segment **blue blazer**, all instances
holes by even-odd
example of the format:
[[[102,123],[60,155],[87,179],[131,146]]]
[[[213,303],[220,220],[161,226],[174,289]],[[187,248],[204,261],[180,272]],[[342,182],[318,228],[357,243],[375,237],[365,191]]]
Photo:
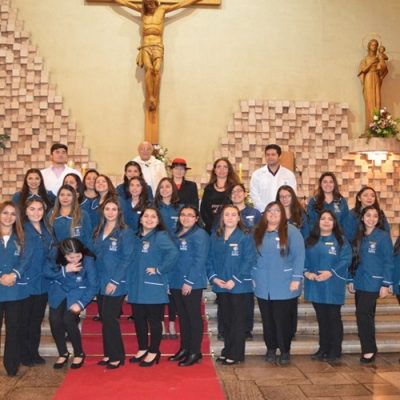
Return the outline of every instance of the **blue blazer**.
[[[397,295],[400,295],[400,252],[398,252],[398,253],[394,255],[394,263],[393,282],[393,293]],[[400,239],[396,239],[399,240],[400,240]]]
[[[144,207],[138,207],[132,208],[131,198],[127,199],[120,198],[121,202],[122,211],[124,216],[124,220],[125,222],[134,233],[135,235],[139,230],[139,224],[142,213],[144,209]]]
[[[179,212],[183,205],[177,205],[179,206],[175,207],[172,205],[167,205],[162,202],[160,202],[160,204],[158,208],[160,212],[163,221],[169,233],[170,233],[172,237],[175,235]]]
[[[21,192],[19,191],[14,194],[11,199],[14,204],[19,204],[21,195]],[[56,197],[51,191],[46,191],[47,193],[47,195],[52,205],[54,204]],[[31,192],[27,198],[27,200],[34,199],[36,199],[43,200],[41,196],[38,194],[31,194]]]
[[[304,239],[307,239],[310,233],[310,227],[307,215],[304,211],[302,214],[301,222],[301,226],[300,227],[295,224],[292,219],[289,219],[288,222],[292,224],[294,226],[299,229]]]
[[[361,221],[360,220],[360,215],[357,215],[354,209],[353,209],[349,212],[348,216],[344,230],[347,238],[351,243],[354,240],[359,229]],[[384,230],[390,234],[390,226],[385,215],[383,213],[383,220]]]
[[[145,236],[136,236],[133,258],[128,274],[128,302],[139,304],[159,304],[168,303],[168,282],[167,273],[171,270],[178,260],[179,254],[177,247],[169,235],[167,231],[157,231],[154,229]],[[153,275],[146,274],[146,269],[150,267],[156,268],[157,273]]]
[[[224,236],[217,236],[215,232],[211,236],[207,267],[207,275],[209,280],[212,284],[212,290],[217,293],[231,293],[235,294],[242,293],[253,293],[251,274],[251,270],[256,265],[256,250],[254,241],[251,235],[244,232],[237,227],[225,242]],[[232,280],[235,282],[235,287],[231,290],[221,288],[214,283],[215,277],[225,281]]]
[[[263,240],[258,251],[257,264],[252,274],[255,285],[255,295],[260,298],[274,300],[282,300],[294,298],[300,296],[301,292],[301,284],[297,291],[290,291],[290,285],[292,281],[301,281],[303,277],[305,256],[304,240],[299,230],[291,224],[288,224],[288,241],[289,253],[283,256],[280,253],[280,245],[278,231],[269,232],[265,232]]]
[[[371,292],[379,292],[382,286],[390,286],[393,282],[394,263],[393,256],[393,247],[390,235],[386,232],[376,227],[370,235],[363,237],[361,244],[359,254],[360,261],[357,267],[353,281],[355,290]]]
[[[60,215],[55,218],[53,226],[53,231],[57,244],[63,240],[71,237],[79,239],[83,243],[86,248],[91,248],[92,242],[91,238],[93,230],[90,218],[87,213],[83,210],[81,210],[81,218],[77,226],[76,226],[71,233],[71,226],[72,218],[69,216],[62,216]],[[51,210],[49,214],[50,216],[52,211]]]
[[[16,234],[13,232],[10,237],[5,248],[2,238],[0,241],[0,276],[14,272],[17,278],[16,283],[12,286],[4,286],[0,284],[0,302],[23,300],[29,296],[28,289],[28,284],[24,277],[25,271],[27,270],[30,254],[23,250],[18,243]]]
[[[168,275],[169,283],[169,287],[172,289],[181,289],[184,284],[190,285],[193,289],[202,289],[207,287],[206,266],[207,259],[209,248],[209,236],[206,231],[196,226],[181,236],[176,236],[175,238],[179,251],[179,259],[171,271]]]
[[[47,293],[49,284],[49,280],[44,277],[44,272],[48,257],[50,256],[54,241],[52,236],[42,220],[41,225],[41,233],[39,233],[29,221],[24,223],[25,241],[25,245],[26,253],[30,255],[28,261],[27,269],[24,275],[24,279],[28,282],[28,295],[39,295]]]
[[[347,202],[342,196],[339,201],[333,201],[329,203],[324,202],[323,206],[323,210],[330,210],[334,212],[341,228],[343,230],[345,229],[349,212]],[[319,212],[314,208],[316,201],[315,197],[312,197],[309,201],[307,207],[307,212],[309,220],[309,227],[311,231],[314,227],[317,220]]]
[[[98,211],[99,203],[99,197],[91,198],[90,199],[85,197],[81,204],[80,205],[81,210],[85,211],[89,216],[93,230],[96,228],[99,223],[100,219],[99,210]]]
[[[94,251],[96,258],[95,263],[98,275],[99,281],[100,294],[105,295],[105,290],[108,283],[114,283],[117,287],[116,291],[111,296],[122,296],[127,294],[127,287],[126,283],[127,279],[128,268],[131,262],[135,262],[132,259],[134,244],[134,233],[128,228],[124,229],[114,229],[107,237],[103,239],[103,229],[99,234],[93,245]]]
[[[334,234],[328,236],[321,236],[319,240],[314,246],[306,248],[306,256],[304,273],[309,272],[318,274],[318,271],[329,271],[333,274],[328,280],[321,282],[316,281],[305,278],[304,283],[304,295],[305,299],[311,302],[326,304],[333,304],[340,305],[345,303],[345,295],[346,285],[348,278],[348,269],[351,263],[352,257],[352,249],[346,238],[341,248]]]
[[[98,291],[97,275],[93,257],[85,256],[83,260],[83,267],[79,273],[70,272],[66,273],[65,266],[56,265],[54,261],[50,259],[46,264],[45,275],[50,280],[50,284],[48,294],[48,303],[51,308],[56,308],[60,305],[62,301],[67,300],[67,308],[76,303],[80,306],[82,310],[90,303]]]
[[[240,214],[241,220],[247,228],[252,229],[254,229],[256,225],[257,225],[261,218],[261,213],[256,209],[252,207],[247,206],[246,205],[244,209],[240,211]]]

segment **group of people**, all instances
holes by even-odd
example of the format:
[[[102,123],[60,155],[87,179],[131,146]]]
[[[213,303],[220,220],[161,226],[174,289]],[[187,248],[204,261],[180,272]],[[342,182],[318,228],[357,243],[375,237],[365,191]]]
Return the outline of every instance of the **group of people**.
[[[350,212],[333,173],[327,172],[321,175],[315,195],[310,199],[305,211],[296,197],[296,181],[293,173],[280,165],[281,148],[273,143],[265,148],[266,165],[253,173],[249,190],[255,207],[247,205],[248,195],[228,159],[222,158],[215,161],[199,207],[197,184],[184,179],[189,167],[183,158],[175,158],[169,166],[172,177],[167,177],[164,164],[153,157],[151,143],[139,144],[139,156],[125,164],[123,182],[115,188],[109,177],[91,169],[82,178],[79,172],[67,167],[67,146],[55,143],[51,149],[52,166],[44,170],[30,169],[26,172],[22,188],[13,198],[0,204],[0,321],[6,320],[4,363],[8,375],[15,376],[21,363],[30,366],[46,362],[39,353],[41,323],[48,303],[51,330],[59,355],[53,368],[64,368],[70,357],[66,344],[67,335],[73,346],[72,369],[79,369],[86,360],[79,328],[79,314],[96,298],[102,327],[104,357],[97,363],[109,369],[118,369],[126,360],[119,320],[124,300],[131,304],[139,351],[129,361],[148,368],[160,361],[160,342],[167,330],[163,323],[165,307],[168,303],[169,335],[176,338],[175,318],[177,313],[180,323],[180,348],[168,359],[182,367],[191,366],[200,361],[203,324],[201,309],[202,293],[209,282],[217,295],[219,331],[225,346],[216,361],[229,365],[244,361],[246,339],[252,332],[255,296],[261,311],[267,362],[290,363],[290,349],[297,325],[297,302],[304,286],[304,297],[314,305],[319,327],[319,349],[311,358],[321,361],[339,359],[342,350],[343,328],[340,311],[345,299],[346,286],[355,293],[357,322],[362,351],[361,363],[373,363],[377,350],[375,338],[374,319],[377,298],[387,296],[390,288],[399,295],[399,240],[393,248],[388,224],[373,188],[364,186],[357,195],[355,208]]]

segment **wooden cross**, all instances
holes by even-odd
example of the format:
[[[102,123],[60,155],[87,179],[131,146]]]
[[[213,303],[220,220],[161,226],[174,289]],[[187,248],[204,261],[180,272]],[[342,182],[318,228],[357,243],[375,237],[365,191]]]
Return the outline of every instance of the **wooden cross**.
[[[85,0],[90,3],[104,3],[117,4],[131,9],[141,14],[142,28],[142,41],[137,58],[137,66],[144,67],[145,73],[145,91],[146,95],[145,104],[145,140],[153,144],[159,144],[159,106],[161,75],[161,69],[164,57],[163,32],[166,13],[197,3],[205,5],[219,5],[222,0],[168,0],[161,2],[154,0]]]

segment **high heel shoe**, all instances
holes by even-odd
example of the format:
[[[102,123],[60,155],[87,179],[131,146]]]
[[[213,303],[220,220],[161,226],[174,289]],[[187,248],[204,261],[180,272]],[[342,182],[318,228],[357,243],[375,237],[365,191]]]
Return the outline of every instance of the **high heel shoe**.
[[[172,356],[171,356],[167,359],[170,361],[180,361],[187,357],[189,354],[188,355],[188,350],[184,349],[180,349],[177,353]]]
[[[105,366],[108,365],[109,361],[110,362],[109,358],[105,359],[104,357],[103,359],[97,362],[97,365],[101,366]]]
[[[62,369],[67,363],[70,356],[70,353],[63,354],[65,355],[60,356],[60,358],[64,358],[64,361],[60,362],[57,363],[57,362],[53,364],[53,368],[56,369]]]
[[[83,353],[80,355],[76,357],[81,358],[83,359],[78,363],[76,363],[72,362],[70,366],[71,369],[78,369],[82,367],[84,363],[86,357],[85,353]]]
[[[185,367],[194,365],[196,363],[200,362],[200,361],[202,358],[202,354],[200,353],[196,353],[189,355],[187,358],[179,362],[178,365],[181,367]]]
[[[140,356],[138,357],[134,356],[129,359],[129,362],[132,363],[139,363],[145,358],[148,353],[148,350]]]
[[[369,358],[364,357],[364,355],[362,355],[360,359],[360,363],[365,364],[369,364],[374,362],[375,361],[376,353],[372,353],[374,354]]]
[[[116,369],[120,368],[119,367],[124,365],[124,361],[119,361],[118,364],[113,364],[109,361],[106,368],[111,370]]]
[[[155,357],[150,361],[145,361],[144,359],[140,362],[139,366],[142,367],[150,367],[154,365],[152,364],[158,364],[160,360],[161,354],[160,352],[157,352]]]

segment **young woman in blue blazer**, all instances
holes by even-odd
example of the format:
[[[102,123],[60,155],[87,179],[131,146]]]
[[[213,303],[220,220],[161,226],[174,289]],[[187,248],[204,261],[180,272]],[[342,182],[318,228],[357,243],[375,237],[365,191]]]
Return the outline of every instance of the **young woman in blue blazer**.
[[[182,206],[179,202],[178,192],[175,184],[172,178],[165,177],[161,179],[157,187],[154,200],[154,205],[160,212],[164,224],[172,238],[174,237],[176,230],[179,211]],[[173,297],[169,294],[168,313],[169,327],[168,336],[163,322],[163,336],[173,339],[177,337],[175,324],[177,309]]]
[[[267,206],[254,235],[257,248],[257,264],[253,272],[253,276],[256,297],[257,297],[262,319],[265,343],[267,348],[266,361],[273,362],[277,361],[276,350],[280,350],[279,364],[284,365],[290,363],[290,349],[294,331],[293,322],[293,317],[296,312],[297,300],[301,293],[301,283],[303,276],[305,253],[304,240],[299,230],[287,222],[285,211],[281,203],[277,202],[271,202]]]
[[[136,355],[129,360],[133,363],[138,363],[143,367],[149,367],[160,361],[160,352],[159,348],[162,337],[162,323],[164,312],[164,307],[168,302],[168,283],[167,274],[177,262],[179,255],[177,247],[163,225],[160,213],[155,207],[147,207],[142,213],[140,221],[141,227],[135,242],[133,260],[128,275],[128,302],[134,304],[135,326],[139,349]],[[148,330],[149,326],[151,335],[150,344],[148,342]]]
[[[120,198],[125,200],[129,199],[130,195],[129,186],[130,180],[135,177],[138,177],[144,180],[144,178],[140,164],[134,161],[130,161],[125,164],[124,169],[123,183],[119,184],[116,188],[117,193]],[[145,188],[148,200],[149,201],[153,201],[153,193],[150,185],[145,182]]]
[[[380,210],[374,206],[366,206],[361,213],[361,228],[357,234],[353,245],[355,256],[350,270],[353,277],[352,281],[349,286],[350,291],[355,292],[358,333],[360,339],[362,355],[359,361],[363,364],[368,364],[374,362],[377,349],[375,335],[375,314],[377,297],[384,298],[388,295],[390,287],[393,281],[394,264],[393,261],[393,247],[390,235],[385,231],[378,227],[382,225]]]
[[[319,329],[319,350],[311,356],[313,360],[324,361],[334,361],[341,357],[343,336],[343,325],[341,317],[341,307],[344,303],[348,271],[352,258],[352,252],[351,247],[339,227],[334,213],[329,210],[325,210],[318,216],[317,223],[306,242],[306,257],[304,273],[305,278],[304,289],[304,297],[313,304],[316,313]]]
[[[38,198],[43,200],[46,206],[46,209],[50,209],[53,205],[55,200],[55,196],[51,191],[47,191],[44,185],[43,177],[40,170],[35,168],[30,168],[25,174],[23,185],[21,191],[15,193],[12,198],[12,202],[17,205],[21,211],[24,209],[26,201],[32,198]]]
[[[41,325],[44,317],[47,304],[48,292],[48,281],[44,275],[45,266],[52,249],[53,239],[44,221],[46,206],[42,200],[32,198],[26,202],[24,213],[25,215],[24,229],[25,235],[25,247],[30,255],[24,277],[27,282],[28,297],[23,300],[22,311],[20,343],[21,364],[28,366],[32,366],[36,364],[44,364],[45,360],[39,355],[39,348],[41,333]]]
[[[224,333],[224,347],[218,360],[227,365],[232,365],[244,361],[245,353],[246,321],[248,302],[248,297],[253,295],[251,272],[256,262],[256,252],[253,239],[241,221],[239,209],[233,205],[225,205],[222,210],[219,227],[211,237],[207,268],[208,279],[212,285],[212,290],[218,294],[218,303],[219,313],[223,323]]]
[[[123,220],[122,210],[119,202],[117,198],[111,198],[106,200],[101,209],[102,210],[101,221],[94,234],[94,250],[96,257],[96,268],[98,272],[100,292],[98,296],[98,301],[102,323],[104,357],[99,363],[99,365],[107,366],[108,369],[115,369],[124,364],[125,356],[125,352],[120,329],[120,324],[118,319],[124,299],[127,293],[127,287],[126,283],[129,264],[133,261],[132,256],[134,240],[133,232],[127,227]]]
[[[63,181],[63,185],[69,185],[74,188],[77,193],[78,199],[79,204],[81,205],[85,199],[84,198],[84,187],[83,183],[81,179],[77,174],[73,173],[69,173],[64,177]]]
[[[67,238],[74,237],[80,240],[84,245],[86,247],[90,248],[91,244],[92,228],[90,218],[86,212],[80,209],[76,191],[69,185],[62,185],[58,192],[54,208],[48,213],[48,220],[50,227],[52,227],[54,236],[57,243],[58,243]]]
[[[139,223],[141,215],[143,211],[149,204],[148,194],[146,190],[146,183],[143,178],[139,177],[133,177],[130,181],[128,187],[128,191],[129,195],[125,198],[120,198],[123,205],[124,221],[135,234],[139,231]]]
[[[2,324],[4,315],[6,323],[3,364],[9,377],[17,374],[20,364],[18,335],[20,327],[21,318],[22,300],[28,296],[26,288],[26,282],[22,278],[27,267],[26,258],[27,254],[23,251],[24,247],[24,233],[22,227],[19,210],[14,203],[7,201],[0,204],[0,331]]]
[[[202,291],[207,287],[206,269],[206,265],[209,247],[209,236],[206,231],[201,228],[199,224],[199,219],[200,215],[198,210],[195,206],[189,205],[185,205],[180,211],[178,217],[177,233],[175,239],[179,249],[179,258],[169,275],[169,285],[172,296],[177,308],[178,313],[180,320],[180,348],[177,353],[169,358],[170,361],[178,361],[178,366],[191,366],[197,362],[202,358],[201,349],[201,345],[203,333],[203,322],[201,312]]]
[[[95,182],[99,174],[97,170],[93,169],[89,169],[85,174],[83,178],[83,199],[80,205],[81,209],[85,211],[89,216],[91,220],[92,226],[94,229],[98,221],[97,212],[95,206],[93,205],[98,196],[97,192],[95,190]]]
[[[76,238],[68,238],[59,243],[58,250],[55,262],[50,260],[47,264],[45,273],[50,282],[48,300],[50,309],[49,318],[51,331],[56,344],[59,356],[53,366],[54,369],[61,369],[66,365],[70,356],[66,344],[66,335],[67,333],[73,348],[74,355],[70,368],[75,369],[82,367],[85,359],[79,327],[80,320],[79,315],[93,299],[97,291],[98,287],[97,277],[93,254]]]
[[[356,198],[355,207],[351,210],[350,210],[345,228],[345,232],[346,236],[350,242],[354,241],[361,224],[360,219],[361,213],[364,208],[372,205],[380,210],[382,225],[380,228],[386,230],[390,235],[390,226],[384,213],[381,209],[378,201],[378,197],[376,191],[371,187],[365,186],[356,194]]]
[[[318,186],[315,196],[310,199],[307,206],[307,211],[310,230],[314,228],[319,213],[326,209],[333,211],[335,214],[342,231],[346,226],[347,220],[349,212],[347,202],[344,197],[340,194],[337,180],[335,175],[331,172],[325,172],[319,177]]]

